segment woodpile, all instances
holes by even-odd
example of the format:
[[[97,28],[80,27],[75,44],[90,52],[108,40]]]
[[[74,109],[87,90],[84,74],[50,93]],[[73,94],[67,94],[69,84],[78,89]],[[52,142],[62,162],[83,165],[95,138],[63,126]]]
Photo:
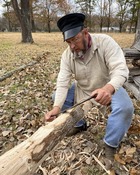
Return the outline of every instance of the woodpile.
[[[129,78],[127,82],[126,82],[124,86],[130,91],[131,91],[137,100],[140,100],[140,51],[136,50],[138,49],[132,48],[126,48],[124,49],[123,49],[126,60],[128,64],[129,72]]]

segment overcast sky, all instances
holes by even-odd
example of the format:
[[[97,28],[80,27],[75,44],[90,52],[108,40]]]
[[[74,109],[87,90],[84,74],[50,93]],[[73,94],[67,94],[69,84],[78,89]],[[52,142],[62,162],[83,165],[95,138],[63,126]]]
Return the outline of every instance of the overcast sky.
[[[3,9],[2,4],[3,4],[0,0],[0,17],[1,15],[4,11],[4,7]]]

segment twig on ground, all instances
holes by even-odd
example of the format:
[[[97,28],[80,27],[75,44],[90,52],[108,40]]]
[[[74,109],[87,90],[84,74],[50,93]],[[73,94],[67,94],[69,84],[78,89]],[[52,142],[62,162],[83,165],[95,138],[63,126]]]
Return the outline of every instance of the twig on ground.
[[[37,61],[34,61],[30,62],[28,64],[24,65],[21,66],[9,72],[8,72],[2,76],[0,78],[0,82],[1,82],[10,77],[15,73],[18,71],[21,71],[30,66],[34,66],[32,65],[39,63]]]
[[[105,167],[98,159],[95,155],[92,155],[95,161],[105,170],[107,174],[110,174],[110,171],[105,168]]]
[[[39,169],[42,171],[43,175],[48,175],[48,173],[47,173],[45,168],[43,168],[40,164]]]

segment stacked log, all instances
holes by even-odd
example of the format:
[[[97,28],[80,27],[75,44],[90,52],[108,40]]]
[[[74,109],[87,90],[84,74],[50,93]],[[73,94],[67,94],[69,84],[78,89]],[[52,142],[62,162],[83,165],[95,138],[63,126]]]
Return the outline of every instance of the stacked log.
[[[129,72],[129,77],[128,81],[124,84],[125,88],[132,92],[136,99],[139,100],[140,100],[140,51],[136,50],[138,49],[132,48],[126,48],[124,49],[123,49],[126,60],[128,64]]]

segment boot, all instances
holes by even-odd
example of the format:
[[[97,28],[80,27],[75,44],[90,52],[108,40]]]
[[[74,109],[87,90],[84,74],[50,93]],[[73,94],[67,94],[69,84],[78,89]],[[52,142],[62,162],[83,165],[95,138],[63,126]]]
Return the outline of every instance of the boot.
[[[107,170],[110,170],[112,168],[114,161],[114,157],[116,152],[116,148],[110,146],[106,144],[105,145],[105,166]]]
[[[71,131],[65,136],[71,136],[83,131],[86,131],[87,129],[87,122],[83,119],[81,119],[81,120],[77,122],[72,131]]]
[[[110,146],[106,144],[105,145],[105,157],[110,160],[113,161],[114,161],[114,157],[116,152],[116,148]]]

